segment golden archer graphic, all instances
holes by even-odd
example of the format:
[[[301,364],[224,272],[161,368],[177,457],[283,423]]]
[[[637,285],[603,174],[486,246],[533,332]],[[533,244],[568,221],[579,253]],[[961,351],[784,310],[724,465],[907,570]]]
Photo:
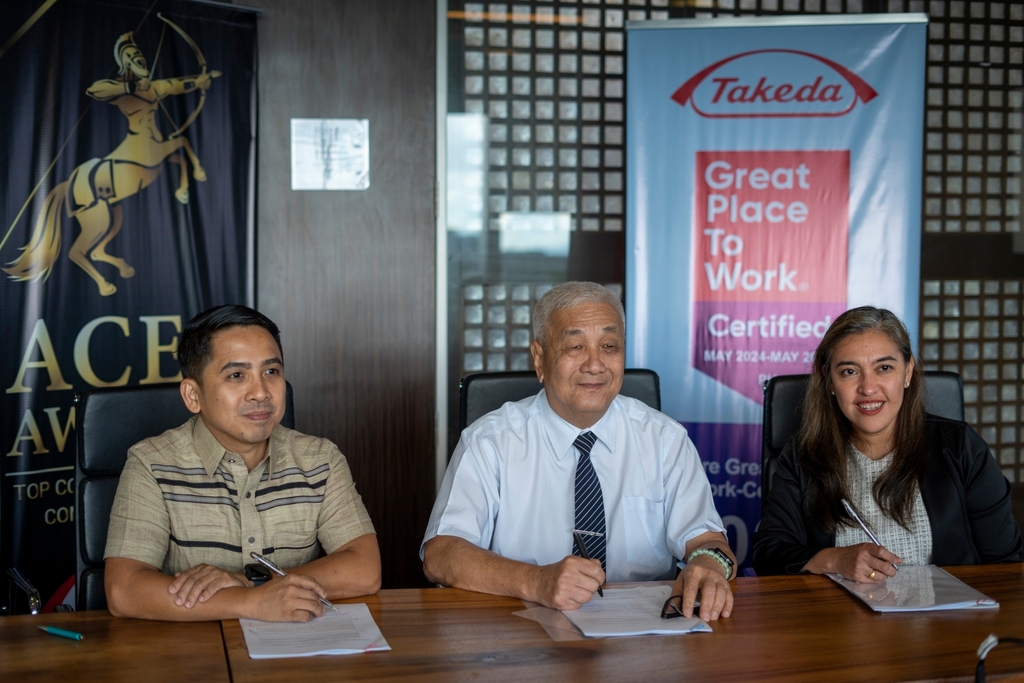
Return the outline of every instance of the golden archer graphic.
[[[117,78],[96,81],[85,93],[94,99],[114,105],[128,119],[128,131],[125,138],[112,152],[101,159],[94,158],[78,166],[67,180],[54,187],[46,198],[29,242],[19,257],[3,270],[15,281],[46,280],[60,253],[63,214],[76,219],[82,231],[68,250],[68,257],[95,280],[102,296],[112,295],[118,289],[105,279],[90,261],[100,261],[114,265],[122,278],[131,278],[136,272],[124,259],[108,254],[105,248],[122,228],[122,209],[120,202],[144,189],[160,176],[165,160],[180,166],[180,182],[174,196],[184,205],[189,201],[188,163],[192,164],[192,178],[199,182],[206,182],[207,176],[187,139],[179,136],[198,116],[213,78],[221,74],[217,71],[208,71],[206,61],[198,47],[181,28],[158,13],[159,18],[181,35],[194,51],[202,68],[199,75],[153,80],[142,52],[134,41],[132,31],[121,35],[114,44],[114,55],[119,71]],[[201,92],[199,102],[187,120],[165,139],[157,125],[156,114],[163,98],[197,91]]]

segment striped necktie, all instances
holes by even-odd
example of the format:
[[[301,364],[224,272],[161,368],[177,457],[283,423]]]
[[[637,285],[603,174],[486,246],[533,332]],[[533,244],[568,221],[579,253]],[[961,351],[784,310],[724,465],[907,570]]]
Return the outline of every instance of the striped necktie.
[[[580,453],[575,476],[575,530],[582,532],[590,558],[599,560],[603,570],[606,564],[606,525],[605,512],[601,487],[590,457],[590,452],[597,439],[593,432],[587,431],[579,435],[573,443]],[[573,545],[573,554],[578,556],[579,552]]]

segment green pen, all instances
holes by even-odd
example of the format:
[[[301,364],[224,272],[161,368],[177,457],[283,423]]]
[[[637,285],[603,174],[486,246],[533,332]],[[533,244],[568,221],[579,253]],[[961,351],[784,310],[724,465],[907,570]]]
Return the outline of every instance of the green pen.
[[[50,634],[78,641],[85,639],[83,635],[79,633],[51,626],[39,626],[38,628]]]

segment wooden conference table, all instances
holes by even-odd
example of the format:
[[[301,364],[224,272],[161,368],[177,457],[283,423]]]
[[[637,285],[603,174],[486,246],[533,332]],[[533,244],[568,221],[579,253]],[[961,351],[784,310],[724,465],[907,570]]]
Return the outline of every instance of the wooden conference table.
[[[538,623],[512,615],[523,608],[520,601],[450,589],[389,590],[351,602],[365,602],[393,650],[362,655],[272,660],[250,660],[237,620],[208,624],[165,624],[113,618],[102,612],[0,618],[0,681],[229,680],[238,683],[308,680],[523,681],[726,681],[870,681],[973,680],[977,646],[989,634],[1024,637],[1024,564],[953,568],[948,571],[1002,603],[998,610],[879,615],[821,576],[740,578],[735,582],[736,602],[732,618],[713,623],[714,634],[554,641]],[[987,657],[989,680],[1024,680],[1024,648],[1004,644]],[[80,643],[50,636],[34,628],[45,622],[84,632],[86,640]]]

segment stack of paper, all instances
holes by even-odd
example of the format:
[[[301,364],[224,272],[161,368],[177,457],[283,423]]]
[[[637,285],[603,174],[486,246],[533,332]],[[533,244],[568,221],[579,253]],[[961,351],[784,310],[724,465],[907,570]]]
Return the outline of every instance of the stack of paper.
[[[597,595],[577,611],[564,611],[565,616],[585,635],[591,637],[624,636],[651,634],[677,634],[712,631],[709,625],[698,618],[685,618],[663,619],[660,615],[665,601],[671,594],[671,586],[620,588],[604,588],[604,598]]]
[[[239,619],[251,659],[261,659],[326,655],[342,655],[391,649],[373,619],[365,603],[358,604],[336,605],[334,610],[325,611],[323,616],[306,623],[273,623],[247,619]]]
[[[934,565],[921,566],[901,566],[896,576],[879,583],[857,583],[838,574],[827,575],[877,612],[901,612],[999,608],[998,603]]]

